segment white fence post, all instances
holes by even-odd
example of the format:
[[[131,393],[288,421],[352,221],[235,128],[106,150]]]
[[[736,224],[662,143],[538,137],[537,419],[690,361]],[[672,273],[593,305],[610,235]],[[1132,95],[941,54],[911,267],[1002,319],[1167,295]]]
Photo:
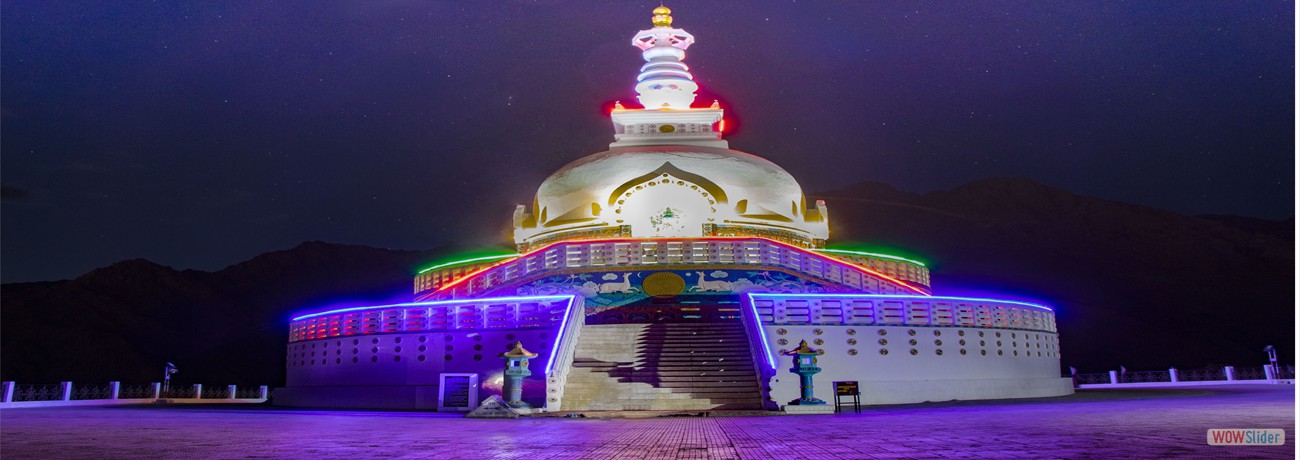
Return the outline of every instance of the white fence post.
[[[15,382],[11,381],[6,381],[2,383],[2,394],[0,394],[0,402],[8,403],[13,401],[13,395],[15,384]]]
[[[264,400],[268,398],[268,386],[264,385],[263,385],[259,387],[260,399]]]
[[[120,383],[119,381],[110,381],[109,384],[110,391],[110,395],[109,399],[115,400],[119,399]]]
[[[1119,383],[1118,372],[1113,370],[1111,370],[1110,372],[1109,370],[1110,383],[1113,384],[1117,384]]]
[[[65,401],[71,400],[72,386],[72,382],[68,381],[63,381],[65,382],[60,382],[61,394],[60,400]]]
[[[1235,375],[1235,370],[1234,366],[1225,366],[1224,369],[1225,376],[1227,381],[1232,381],[1236,380]]]
[[[194,384],[193,386],[193,390],[195,395],[194,398],[199,399],[203,398],[202,397],[202,384]]]
[[[236,385],[228,385],[227,399],[235,399],[236,397],[237,389]]]
[[[1177,374],[1177,369],[1172,367],[1169,369],[1170,381],[1174,383],[1175,383],[1179,382],[1178,373]]]
[[[1273,369],[1271,365],[1263,365],[1266,380],[1273,380],[1277,377],[1274,374]]]
[[[151,383],[152,391],[152,395],[153,393],[152,399],[157,400],[161,398],[161,384],[162,383],[158,382]]]

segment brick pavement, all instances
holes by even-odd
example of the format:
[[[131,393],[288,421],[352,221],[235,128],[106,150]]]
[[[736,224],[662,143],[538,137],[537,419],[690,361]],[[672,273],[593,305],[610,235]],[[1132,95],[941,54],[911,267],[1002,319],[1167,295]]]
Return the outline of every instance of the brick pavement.
[[[1155,458],[1160,457],[1293,458],[1295,442],[1294,391],[1290,385],[1238,385],[1176,389],[1091,390],[1071,396],[1042,399],[936,403],[865,408],[862,414],[826,416],[681,417],[597,419],[531,418],[515,420],[473,420],[437,413],[306,410],[267,407],[188,406],[81,407],[7,410],[0,414],[0,455],[7,459],[38,458],[298,458],[327,459],[402,458],[474,459],[615,458],[813,458]],[[1218,447],[1205,445],[1207,428],[1286,428],[1285,447]]]

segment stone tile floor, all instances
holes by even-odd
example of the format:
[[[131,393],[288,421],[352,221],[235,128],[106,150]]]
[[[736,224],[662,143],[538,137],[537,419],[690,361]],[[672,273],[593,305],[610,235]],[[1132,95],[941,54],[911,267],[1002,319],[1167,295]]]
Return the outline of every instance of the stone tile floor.
[[[561,459],[900,458],[1293,458],[1295,450],[1295,389],[1288,385],[1238,385],[1187,388],[1091,390],[1059,398],[922,404],[864,408],[863,413],[826,416],[699,417],[474,420],[438,413],[286,409],[262,406],[197,405],[11,409],[0,412],[0,456],[6,459],[39,458],[164,458],[168,459],[261,458],[357,459],[372,458],[499,459]],[[1285,428],[1287,445],[1276,447],[1218,447],[1205,444],[1207,428]]]

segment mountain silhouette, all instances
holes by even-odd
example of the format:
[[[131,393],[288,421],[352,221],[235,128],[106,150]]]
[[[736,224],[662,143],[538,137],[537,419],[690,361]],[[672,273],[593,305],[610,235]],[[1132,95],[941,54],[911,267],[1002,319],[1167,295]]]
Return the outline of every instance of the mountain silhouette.
[[[916,194],[871,181],[809,196],[829,202],[832,246],[859,247],[926,260],[937,294],[1006,297],[1046,303],[1056,309],[1063,364],[1086,372],[1102,372],[1123,365],[1132,370],[1263,364],[1263,346],[1274,344],[1285,354],[1293,349],[1294,220],[1272,221],[1236,216],[1193,216],[1075,194],[1017,177],[974,181],[951,190]],[[0,318],[0,378],[27,383],[126,381],[159,381],[166,361],[180,366],[174,383],[282,385],[284,377],[284,350],[291,314],[345,301],[380,302],[409,300],[413,270],[455,250],[402,251],[313,241],[286,250],[269,252],[214,272],[175,269],[140,259],[121,261],[71,280],[2,284]]]

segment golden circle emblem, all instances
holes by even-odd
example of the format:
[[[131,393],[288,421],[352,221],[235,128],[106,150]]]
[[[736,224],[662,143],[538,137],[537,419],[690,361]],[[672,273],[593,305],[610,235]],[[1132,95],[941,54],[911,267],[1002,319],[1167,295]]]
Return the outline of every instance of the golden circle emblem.
[[[683,277],[671,272],[657,272],[645,277],[642,283],[643,292],[648,295],[655,297],[672,297],[680,294],[686,289],[686,283]]]

